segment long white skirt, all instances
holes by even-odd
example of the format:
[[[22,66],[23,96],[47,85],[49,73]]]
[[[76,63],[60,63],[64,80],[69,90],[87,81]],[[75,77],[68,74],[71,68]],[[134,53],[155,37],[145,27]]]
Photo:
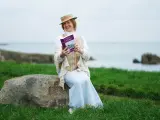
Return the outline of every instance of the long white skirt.
[[[71,108],[75,108],[84,107],[85,105],[89,105],[95,107],[103,107],[103,104],[101,100],[90,79],[85,72],[81,71],[73,70],[75,71],[68,71],[66,75],[64,76],[64,80],[66,84],[70,87],[69,92],[69,107]]]

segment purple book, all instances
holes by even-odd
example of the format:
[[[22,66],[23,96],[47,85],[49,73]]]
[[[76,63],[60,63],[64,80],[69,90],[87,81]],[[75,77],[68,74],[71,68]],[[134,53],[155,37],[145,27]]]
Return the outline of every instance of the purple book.
[[[63,48],[68,47],[71,53],[74,49],[74,45],[75,43],[74,36],[72,35],[70,35],[62,39],[60,39],[62,44],[62,49],[65,49]]]

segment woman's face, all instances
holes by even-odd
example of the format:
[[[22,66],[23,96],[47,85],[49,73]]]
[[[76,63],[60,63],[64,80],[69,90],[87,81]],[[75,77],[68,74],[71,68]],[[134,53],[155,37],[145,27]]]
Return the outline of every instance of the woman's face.
[[[73,32],[74,31],[74,27],[71,21],[72,20],[69,20],[63,23],[64,31],[69,32]]]

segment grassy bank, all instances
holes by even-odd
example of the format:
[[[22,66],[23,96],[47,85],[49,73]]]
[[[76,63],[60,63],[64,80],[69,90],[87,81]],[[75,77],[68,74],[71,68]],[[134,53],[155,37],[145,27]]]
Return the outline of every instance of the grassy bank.
[[[136,98],[147,98],[155,100],[160,100],[160,72],[154,72],[136,71],[130,71],[112,68],[108,69],[104,68],[92,68],[91,71],[91,78],[93,83],[98,91],[105,94],[121,96],[126,96]]]
[[[160,81],[160,72],[144,72],[128,71],[110,68],[111,69],[105,68],[90,68],[92,82],[98,91],[102,93],[100,96],[104,105],[104,109],[95,109],[93,108],[79,109],[71,115],[68,113],[68,109],[65,105],[63,108],[38,108],[26,106],[2,105],[0,105],[0,120],[59,120],[65,120],[63,119],[72,120],[130,120],[160,120],[160,106],[159,95],[160,87],[159,89]],[[20,64],[13,62],[0,62],[0,88],[2,87],[5,80],[15,77],[30,74],[56,74],[55,67],[54,65],[32,64]],[[121,96],[126,96],[128,97],[123,97],[109,96],[104,94],[107,94]],[[142,99],[133,99],[133,97],[138,98],[144,98]],[[154,101],[150,99],[158,100]],[[155,98],[156,95],[156,99]]]
[[[91,80],[98,92],[101,93],[108,95],[125,96],[131,97],[134,98],[145,98],[155,100],[160,100],[160,76],[160,72],[156,72],[132,71],[123,70],[112,68],[90,68],[91,76]],[[20,64],[13,62],[0,62],[0,87],[2,87],[5,80],[9,79],[10,78],[24,75],[29,74],[57,74],[56,70],[54,65],[34,64]]]
[[[0,119],[3,120],[52,120],[100,120],[158,120],[160,117],[160,106],[156,106],[152,101],[146,100],[135,100],[123,98],[101,95],[102,100],[104,104],[104,109],[97,109],[89,108],[89,107],[85,109],[78,109],[74,114],[70,115],[67,110],[68,110],[67,107],[55,109],[53,108],[43,108],[27,107],[19,106],[19,107],[11,105],[0,105],[0,114],[1,112]]]

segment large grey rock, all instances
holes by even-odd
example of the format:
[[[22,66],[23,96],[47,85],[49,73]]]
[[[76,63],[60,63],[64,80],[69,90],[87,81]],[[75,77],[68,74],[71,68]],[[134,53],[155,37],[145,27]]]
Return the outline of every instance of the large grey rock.
[[[20,77],[16,77],[5,81],[4,85],[1,90],[0,93],[0,103],[3,104],[29,105],[33,106],[48,107],[57,107],[61,106],[68,105],[69,100],[68,96],[69,96],[68,90],[69,88],[65,83],[65,90],[58,86],[59,80],[57,76],[55,75],[34,74],[33,74],[31,75],[25,75]]]
[[[148,53],[146,53],[142,55],[141,59],[141,63],[144,64],[160,64],[160,57],[154,54]]]

